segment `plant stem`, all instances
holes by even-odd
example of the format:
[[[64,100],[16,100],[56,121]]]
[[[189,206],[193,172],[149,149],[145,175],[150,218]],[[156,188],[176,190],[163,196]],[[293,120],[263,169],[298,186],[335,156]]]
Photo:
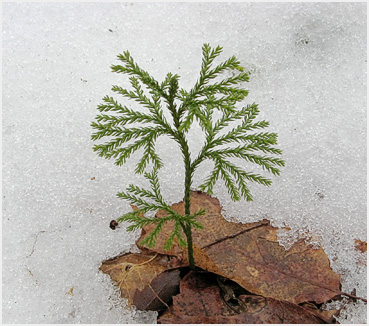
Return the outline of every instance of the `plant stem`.
[[[190,215],[190,208],[191,204],[190,197],[190,189],[192,182],[192,178],[194,167],[192,167],[189,149],[189,147],[183,132],[179,130],[180,124],[180,112],[176,110],[176,106],[174,102],[174,94],[171,92],[167,98],[169,106],[168,107],[172,115],[176,132],[175,138],[179,144],[184,158],[185,168],[185,193],[184,195],[185,213],[186,216]],[[193,245],[191,225],[188,221],[185,223],[181,223],[182,227],[187,239],[188,257],[190,269],[195,270],[195,265],[193,251]]]
[[[185,213],[186,216],[190,215],[190,208],[191,204],[190,193],[190,189],[192,182],[192,174],[190,154],[188,145],[183,133],[180,132],[179,135],[181,147],[182,152],[184,156],[185,168],[185,193],[184,197]],[[187,244],[189,264],[190,267],[193,271],[195,268],[195,264],[194,260],[193,249],[192,232],[190,223],[187,222],[185,226],[184,232],[187,238]]]
[[[188,146],[186,141],[186,143],[185,150],[187,158],[186,160],[185,160],[187,164],[185,164],[185,195],[184,199],[185,209],[185,214],[186,216],[190,215],[190,207],[191,203],[190,194],[190,187],[192,183],[192,174],[190,156],[188,149]],[[193,249],[192,232],[190,223],[187,222],[186,229],[187,229],[187,233],[186,234],[187,240],[188,256],[190,268],[194,270],[195,269],[195,265],[193,253]]]
[[[186,216],[190,215],[190,208],[191,204],[190,193],[190,189],[192,182],[192,177],[193,171],[191,167],[191,161],[189,149],[187,142],[183,133],[182,132],[178,132],[179,141],[184,158],[185,166],[185,192],[184,196],[185,214]],[[193,271],[195,268],[195,264],[194,260],[193,247],[192,232],[190,223],[186,222],[182,227],[187,239],[187,244],[189,264],[190,267]]]
[[[187,241],[187,245],[188,253],[189,265],[192,270],[195,270],[195,264],[193,250],[192,233],[191,227],[188,222],[187,225],[187,235],[186,233]]]

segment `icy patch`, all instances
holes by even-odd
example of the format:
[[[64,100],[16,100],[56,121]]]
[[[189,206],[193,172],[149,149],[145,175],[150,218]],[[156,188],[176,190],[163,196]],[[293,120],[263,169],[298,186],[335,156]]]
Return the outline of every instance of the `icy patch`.
[[[315,236],[312,236],[307,232],[303,230],[290,230],[286,228],[281,228],[277,230],[277,235],[279,244],[283,246],[286,250],[289,250],[293,244],[297,242],[298,240],[303,239],[307,245],[311,245],[313,249],[318,249],[321,245],[321,239]]]
[[[344,306],[340,313],[339,319],[338,317],[337,320],[340,324],[366,324],[367,320],[367,304],[361,301],[356,302],[358,303],[350,303]]]
[[[367,320],[367,304],[361,301],[359,301],[355,303],[351,302],[343,306],[343,307],[338,318],[336,318],[339,323],[342,324],[365,324]]]
[[[335,318],[340,324],[365,324],[367,319],[367,304],[362,301],[352,302],[347,297],[343,296],[342,300],[334,300],[322,306],[322,310],[340,310],[339,317]]]

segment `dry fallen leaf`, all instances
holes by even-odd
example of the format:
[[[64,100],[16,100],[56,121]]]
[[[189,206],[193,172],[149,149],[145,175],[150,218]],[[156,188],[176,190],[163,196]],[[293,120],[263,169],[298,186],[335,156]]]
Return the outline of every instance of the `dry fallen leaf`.
[[[141,310],[152,311],[160,311],[168,308],[167,302],[168,303],[171,301],[172,297],[179,292],[180,276],[180,272],[177,268],[176,270],[172,270],[166,271],[157,276],[152,282],[141,291],[136,291],[133,299],[133,303],[137,309]]]
[[[336,323],[336,319],[334,317],[338,315],[340,310],[339,309],[323,310],[322,308],[318,308],[317,306],[310,302],[306,302],[308,303],[303,303],[299,305],[309,311],[316,316],[321,319],[326,323],[331,324]]]
[[[241,313],[234,312],[232,306],[228,306],[222,297],[220,289],[216,282],[214,274],[199,272],[191,272],[182,279],[180,286],[180,293],[173,298],[173,305],[158,318],[158,323],[167,324],[190,324],[194,323],[199,324],[222,323],[239,324],[270,324],[274,323],[283,324],[318,324],[325,322],[311,313],[302,307],[288,302],[284,302],[269,298],[251,295],[239,295]]]
[[[74,296],[73,291],[74,291],[74,287],[73,287],[65,294],[69,295]]]
[[[355,246],[356,250],[361,251],[359,252],[365,253],[367,250],[367,242],[363,241],[357,239],[356,241],[355,239]]]
[[[259,222],[246,224],[230,222],[226,221],[221,214],[221,207],[217,199],[198,191],[191,191],[191,213],[195,213],[201,209],[205,209],[207,213],[203,216],[199,216],[197,219],[205,228],[199,231],[193,230],[193,239],[196,246],[200,249],[222,241],[230,237],[235,237],[238,233],[246,232],[255,227],[259,227],[270,223],[266,220]],[[187,248],[181,248],[178,244],[175,238],[173,247],[170,251],[163,250],[167,237],[172,233],[174,222],[169,220],[164,226],[158,237],[155,246],[149,250],[164,254],[178,256],[183,256],[186,260],[187,252]],[[147,248],[139,244],[155,227],[155,225],[147,225],[142,230],[141,236],[137,241],[138,248]],[[184,215],[184,206],[183,202],[172,204],[171,208],[180,214]],[[156,215],[158,217],[162,217],[166,215],[166,213],[162,211],[158,211]],[[137,208],[132,205],[133,210]]]
[[[128,254],[105,261],[100,268],[102,272],[109,274],[112,279],[117,282],[121,290],[122,297],[127,298],[129,305],[136,305],[138,309],[146,309],[159,310],[165,308],[165,304],[169,301],[174,294],[178,293],[178,286],[180,279],[178,270],[173,271],[169,271],[168,262],[168,257],[157,253],[151,254],[146,252],[139,254]]]
[[[313,301],[317,303],[323,303],[340,293],[340,276],[331,270],[329,260],[327,256],[322,249],[315,249],[306,245],[304,241],[296,242],[287,252],[277,241],[277,228],[272,227],[266,220],[260,222],[247,224],[228,222],[221,216],[221,207],[218,200],[200,192],[191,192],[191,214],[201,209],[206,209],[206,214],[197,219],[204,226],[204,230],[193,231],[194,253],[196,265],[201,268],[233,280],[252,293],[297,304],[304,302]],[[159,253],[181,256],[185,260],[187,256],[186,249],[182,249],[177,245],[170,251],[164,251],[163,245],[172,228],[171,224],[167,223],[164,227],[153,250]],[[184,206],[182,202],[171,207],[181,214],[184,214]],[[143,229],[142,235],[137,244],[153,229],[150,225]],[[157,216],[161,216],[164,212],[158,212]]]
[[[359,266],[367,266],[367,254],[366,256],[367,248],[367,242],[356,239],[355,242],[355,249],[360,253],[357,258],[356,264]]]

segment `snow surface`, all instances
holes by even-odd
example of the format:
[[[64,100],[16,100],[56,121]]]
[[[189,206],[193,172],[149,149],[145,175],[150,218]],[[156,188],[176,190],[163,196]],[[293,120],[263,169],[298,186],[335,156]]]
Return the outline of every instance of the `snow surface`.
[[[145,184],[141,176],[134,175],[134,158],[125,167],[116,167],[112,162],[98,157],[92,150],[90,123],[97,114],[96,107],[114,84],[129,86],[126,77],[110,72],[110,65],[116,62],[116,55],[128,49],[138,63],[161,82],[168,71],[181,75],[180,86],[189,89],[197,79],[201,63],[201,47],[203,43],[224,46],[223,60],[235,54],[252,74],[247,88],[251,91],[246,103],[258,102],[261,111],[260,118],[270,121],[270,131],[277,131],[286,164],[280,178],[273,178],[273,187],[250,186],[255,199],[253,203],[232,203],[223,186],[217,186],[215,194],[220,200],[227,217],[247,222],[267,217],[275,226],[288,226],[292,231],[281,234],[281,242],[287,247],[300,236],[308,233],[328,254],[334,270],[342,274],[343,291],[350,292],[355,288],[358,296],[366,296],[366,260],[354,248],[355,239],[366,240],[366,3],[4,3],[3,8],[3,305],[3,323],[155,323],[156,315],[127,308],[110,279],[98,271],[101,262],[120,253],[135,249],[134,243],[139,233],[129,234],[122,228],[112,232],[108,222],[128,211],[129,205],[114,196],[130,183]],[[160,137],[158,149],[167,164],[160,173],[165,200],[172,203],[182,200],[183,167],[180,153],[173,142]],[[366,323],[366,305],[359,303],[347,307],[339,322]],[[200,149],[199,128],[195,129],[189,141],[193,155]],[[212,165],[205,164],[200,167],[194,188]]]

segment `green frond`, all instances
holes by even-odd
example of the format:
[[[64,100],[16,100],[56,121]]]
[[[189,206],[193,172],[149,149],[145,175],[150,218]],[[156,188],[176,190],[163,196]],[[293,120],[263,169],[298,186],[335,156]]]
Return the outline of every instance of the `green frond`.
[[[126,162],[131,156],[131,155],[145,145],[145,141],[141,139],[134,143],[124,148],[120,148],[115,151],[112,151],[108,153],[105,153],[105,157],[108,158],[112,157],[116,158],[114,164],[118,166],[121,166],[126,163]]]
[[[113,111],[125,114],[126,113],[130,110],[125,106],[123,106],[120,104],[113,98],[106,95],[106,96],[103,97],[103,102],[104,100],[105,104],[99,104],[97,108],[100,112]]]
[[[245,198],[248,201],[252,201],[252,197],[248,188],[244,180],[247,179],[252,179],[253,175],[247,173],[241,169],[231,163],[220,158],[215,158],[215,168],[206,181],[201,187],[207,192],[212,192],[212,189],[218,179],[218,175],[220,174],[233,201],[237,201],[241,199],[241,196]],[[265,183],[264,179],[261,177],[258,179],[256,178],[251,181],[259,181]],[[232,175],[234,178],[233,180]]]
[[[137,229],[141,228],[147,225],[160,222],[160,219],[156,218],[148,218],[144,216],[145,210],[140,209],[135,211],[126,214],[118,218],[117,221],[119,223],[127,222],[131,224],[127,227],[127,231],[133,231]]]
[[[248,151],[261,151],[264,153],[269,153],[277,155],[281,155],[282,154],[282,150],[279,149],[274,147],[269,146],[269,144],[266,144],[262,142],[255,142],[257,141],[245,146],[245,150]]]
[[[180,222],[176,221],[172,232],[170,236],[167,239],[164,246],[164,250],[168,250],[169,251],[173,246],[174,239],[177,238],[178,243],[182,248],[186,247],[187,243],[185,242],[181,233],[181,231],[182,231]]]
[[[161,206],[153,203],[148,202],[136,195],[128,192],[121,192],[117,194],[117,197],[128,201],[131,205],[135,205],[139,207],[143,213],[145,213],[151,211],[155,211],[161,209]]]
[[[198,87],[200,87],[205,81],[209,73],[209,70],[215,58],[220,55],[222,51],[222,47],[218,46],[214,49],[211,49],[211,46],[208,44],[204,44],[202,49],[203,53],[202,65],[201,67],[200,78],[198,83]]]
[[[157,199],[157,201],[163,204],[163,198],[161,194],[159,181],[158,176],[158,169],[156,168],[155,167],[151,173],[147,172],[144,175],[147,180],[149,180],[151,187]]]
[[[116,136],[116,138],[103,144],[96,145],[92,148],[97,152],[99,156],[109,159],[113,157],[116,159],[114,164],[119,165],[124,164],[131,155],[144,146],[146,150],[136,168],[137,173],[142,173],[149,160],[151,160],[157,168],[162,167],[162,162],[155,152],[154,145],[155,139],[167,131],[163,128],[137,128],[125,129],[117,127],[113,128],[108,128],[107,125],[100,125],[96,124],[95,128],[102,130],[92,135],[95,140],[105,136]],[[125,143],[134,138],[137,139],[135,142],[125,147],[120,147]]]
[[[155,200],[156,199],[156,195],[152,192],[150,191],[134,185],[132,184],[130,184],[126,189],[128,193],[131,193],[135,195],[135,196],[146,197],[147,199],[151,199]]]
[[[147,245],[147,247],[151,248],[155,246],[157,238],[162,229],[164,225],[168,220],[169,219],[163,218],[156,224],[156,225],[155,229],[147,236],[145,237],[141,243],[141,245]]]
[[[161,93],[162,91],[159,84],[150,74],[139,67],[131,56],[128,50],[117,56],[120,61],[124,63],[124,66],[120,65],[112,65],[111,68],[113,72],[124,73],[135,76],[145,85],[149,88],[157,92]]]
[[[160,169],[163,165],[162,161],[159,157],[155,152],[155,150],[154,143],[158,135],[159,134],[153,134],[153,136],[150,140],[146,142],[145,147],[145,151],[141,159],[138,163],[135,170],[136,173],[141,174],[144,172],[147,165],[150,161],[151,160],[154,165],[155,168]]]
[[[212,101],[215,100],[215,96],[210,94],[207,94],[206,96],[209,101],[209,103],[205,106],[204,111],[205,116],[211,123],[213,119],[213,115],[215,108],[216,110],[216,106],[212,104]]]
[[[223,167],[219,167],[221,177],[223,180],[228,191],[228,193],[233,201],[238,201],[241,199],[239,191],[236,186],[234,181],[230,175],[228,173]]]
[[[161,88],[163,92],[167,90],[167,87],[168,89],[170,85],[170,81],[174,78],[177,79],[180,77],[177,75],[173,75],[172,73],[168,73],[166,76],[165,80],[160,84],[160,88]]]
[[[245,124],[245,125],[241,127],[239,132],[242,132],[255,129],[260,129],[267,128],[269,126],[269,122],[264,120],[260,121],[259,121],[252,124]]]
[[[233,99],[237,100],[237,102],[243,100],[249,93],[247,90],[235,88],[226,87],[220,86],[217,84],[213,84],[207,86],[203,88],[203,93],[207,95],[222,94],[232,96]],[[216,103],[216,100],[214,98],[213,103]],[[211,101],[208,102],[211,103]]]
[[[193,227],[197,230],[201,230],[205,228],[204,227],[202,224],[195,220],[191,220],[190,223],[191,227]]]
[[[187,215],[183,217],[184,220],[189,222],[192,223],[198,216],[202,216],[205,215],[206,211],[205,209],[200,209],[200,210],[193,214]]]
[[[167,76],[168,80],[165,80],[161,86],[159,83],[145,71],[138,66],[130,55],[128,51],[127,51],[117,57],[127,65],[123,66],[112,66],[113,71],[121,73],[126,73],[131,75],[130,80],[133,90],[133,92],[116,85],[112,86],[112,90],[128,98],[136,101],[150,110],[152,121],[166,129],[168,135],[172,136],[174,133],[169,124],[166,120],[162,111],[160,103],[160,97],[167,99],[168,96],[164,89],[167,87],[171,80],[178,78],[177,75],[168,74]],[[151,99],[146,96],[139,82],[140,81],[150,89],[149,93],[153,96]]]
[[[265,153],[269,153],[281,155],[282,151],[281,150],[262,143],[257,143],[255,142],[250,144],[242,146],[238,146],[233,148],[229,148],[219,149],[211,151],[208,151],[206,155],[210,157],[219,156],[221,156],[243,158],[247,159],[247,155],[251,153],[249,152],[256,151],[261,151]]]
[[[119,125],[121,126],[125,125],[129,123],[141,122],[146,123],[151,123],[155,122],[155,118],[149,114],[139,112],[129,109],[125,106],[123,106],[116,101],[111,97],[106,96],[102,99],[105,101],[105,104],[100,104],[98,107],[99,111],[103,114],[97,115],[95,119],[99,122],[106,122],[113,126]],[[111,111],[121,115],[114,116],[105,114],[102,112],[107,112]],[[92,126],[95,127],[93,122]]]
[[[150,109],[154,109],[156,108],[156,104],[152,101],[144,94],[142,90],[138,84],[138,80],[133,77],[130,77],[131,81],[135,88],[136,92],[130,91],[119,86],[115,85],[113,85],[112,90],[113,91],[123,96],[136,101],[141,104],[145,107]]]
[[[181,132],[188,132],[192,124],[195,114],[195,112],[194,111],[190,111],[186,117],[182,122],[179,128],[177,129]]]
[[[115,136],[119,138],[115,138],[122,142],[129,142],[132,138],[135,139],[139,137],[143,137],[153,133],[154,131],[160,135],[165,133],[164,129],[159,127],[155,128],[150,127],[142,128],[123,128],[115,126],[111,126],[108,122],[107,124],[93,123],[93,127],[99,131],[93,134],[92,137],[95,140],[105,137],[110,136]]]
[[[269,186],[271,183],[271,181],[262,177],[261,176],[245,172],[245,171],[228,161],[222,160],[221,163],[224,168],[232,175],[233,175],[237,183],[237,186],[240,192],[242,197],[243,197],[248,201],[252,201],[253,199],[249,189],[248,188],[245,181],[246,180],[254,181]]]
[[[205,227],[195,219],[198,218],[196,217],[202,216],[206,214],[206,210],[205,209],[201,209],[195,213],[187,216],[182,217],[183,220],[187,221],[190,225],[196,229],[202,229]]]
[[[262,133],[248,134],[244,134],[236,137],[236,136],[229,137],[221,139],[217,145],[222,145],[233,142],[238,143],[258,144],[271,145],[276,145],[277,143],[278,136],[276,133],[260,132]]]
[[[230,69],[234,69],[239,63],[235,57],[233,57],[222,63],[212,70],[210,69],[215,58],[220,55],[222,51],[222,47],[218,46],[212,50],[209,44],[204,44],[203,49],[203,56],[201,69],[199,78],[194,87],[188,92],[181,90],[180,92],[182,96],[181,99],[183,103],[181,105],[178,111],[181,118],[188,105],[192,103],[195,99],[201,96],[206,95],[203,90],[204,85],[206,85],[210,80],[214,78],[220,73],[225,70]]]
[[[180,247],[184,248],[187,247],[187,243],[183,238],[179,232],[179,236],[177,236],[178,242],[180,246]]]
[[[178,76],[176,75],[172,77],[169,83],[168,96],[168,103],[172,103],[175,98],[176,97],[179,86],[178,81]]]
[[[120,125],[122,126],[126,124],[130,120],[123,116],[118,116],[103,114],[96,116],[95,120],[96,119],[99,123],[106,123],[110,126],[116,126]],[[96,128],[96,123],[92,123],[91,126],[94,128]]]
[[[246,116],[249,112],[252,106],[257,104],[253,104],[242,108],[241,110],[228,110],[224,112],[222,117],[218,120],[214,127],[214,133],[217,133],[229,125],[229,123],[237,120]]]
[[[212,127],[211,120],[209,120],[205,114],[199,106],[195,105],[191,107],[190,112],[193,112],[200,125],[202,129],[202,130],[206,132],[206,134],[210,134],[212,131]]]
[[[219,131],[228,125],[232,121],[234,121],[240,118],[244,118],[241,124],[234,128],[226,134],[216,139],[217,145],[220,145],[234,141],[237,142],[238,139],[242,139],[247,131],[255,129],[265,128],[269,126],[269,122],[265,121],[259,121],[254,123],[250,123],[255,119],[259,112],[258,108],[256,104],[252,104],[243,109],[237,113],[234,113],[224,117],[225,118],[220,119],[214,129]]]
[[[209,151],[206,153],[206,157],[216,160],[220,158],[231,157],[240,158],[259,165],[263,167],[262,168],[267,170],[275,175],[279,175],[280,173],[279,169],[278,169],[273,166],[284,166],[284,161],[278,158],[263,156],[250,153],[247,149],[247,146],[241,146],[234,148],[224,149]]]
[[[238,70],[239,72],[239,65],[240,63],[235,56],[233,56],[228,59],[220,64],[216,67],[210,71],[209,70],[208,77],[209,79],[213,79],[214,78],[221,73],[227,70]]]
[[[266,170],[274,175],[280,175],[280,171],[279,169],[274,167],[275,165],[280,166],[285,166],[285,162],[281,159],[256,155],[248,154],[244,156],[246,157],[245,158],[251,162],[260,165],[263,169],[267,169]]]
[[[205,180],[199,187],[200,190],[205,192],[209,194],[209,195],[213,194],[213,189],[219,177],[220,170],[218,165],[216,164],[214,168],[207,178]]]

